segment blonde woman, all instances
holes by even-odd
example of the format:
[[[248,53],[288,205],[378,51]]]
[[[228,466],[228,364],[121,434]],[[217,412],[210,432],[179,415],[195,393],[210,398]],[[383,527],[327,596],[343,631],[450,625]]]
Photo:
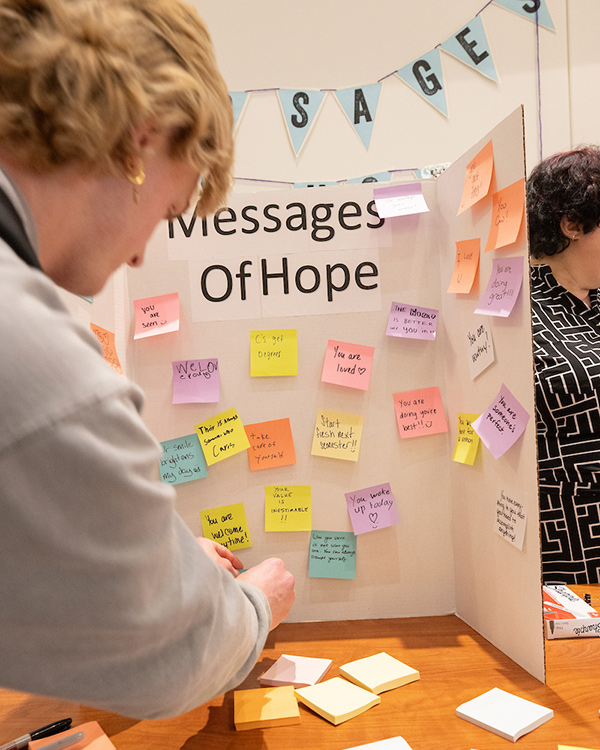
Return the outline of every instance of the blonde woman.
[[[179,0],[0,0],[0,515],[0,684],[4,687],[65,698],[138,718],[158,718],[182,713],[237,685],[255,664],[269,630],[285,618],[292,603],[294,580],[280,559],[269,559],[239,576],[240,561],[231,552],[204,539],[197,541],[175,512],[173,489],[153,479],[161,449],[139,418],[143,398],[138,388],[106,365],[92,336],[72,319],[62,303],[56,285],[78,295],[95,295],[120,265],[141,266],[148,238],[160,220],[178,215],[193,201],[200,177],[202,186],[197,212],[208,213],[224,201],[232,176],[232,113],[226,86],[217,70],[209,34],[194,10]]]

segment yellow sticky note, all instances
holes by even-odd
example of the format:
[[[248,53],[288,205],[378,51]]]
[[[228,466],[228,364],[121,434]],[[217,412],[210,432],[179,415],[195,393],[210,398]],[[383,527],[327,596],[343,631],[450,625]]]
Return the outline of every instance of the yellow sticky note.
[[[333,678],[304,688],[297,689],[295,693],[298,700],[335,725],[342,723],[356,716],[381,702],[381,697],[340,677]]]
[[[597,750],[597,749],[578,747],[580,746],[571,746],[559,745],[557,750]]]
[[[195,426],[207,465],[211,465],[249,448],[250,446],[244,427],[235,408],[231,408]]]
[[[276,486],[265,486],[265,531],[308,531],[312,530],[311,505],[311,485],[278,485]]]
[[[284,686],[234,691],[234,722],[236,730],[244,730],[269,727],[286,726],[300,723],[300,714],[293,686]]]
[[[277,330],[255,330],[250,332],[250,347],[251,377],[290,376],[297,375],[298,368],[297,345],[297,331],[293,329],[279,329]]]
[[[200,511],[201,520],[204,538],[212,539],[231,550],[246,548],[252,546],[245,510],[243,502]]]
[[[358,462],[362,433],[363,419],[362,415],[344,413],[331,410],[320,410],[317,415],[312,444],[311,454],[314,455]]]
[[[458,427],[457,438],[452,457],[453,461],[459,462],[464,464],[473,465],[476,456],[480,441],[479,435],[475,431],[472,426],[472,422],[480,416],[479,414],[465,413],[458,413]]]

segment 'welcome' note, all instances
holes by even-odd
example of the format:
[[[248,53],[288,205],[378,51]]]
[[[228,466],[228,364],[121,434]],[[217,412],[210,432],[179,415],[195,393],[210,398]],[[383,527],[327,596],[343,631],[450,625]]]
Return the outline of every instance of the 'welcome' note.
[[[394,497],[389,482],[345,494],[348,511],[355,535],[399,524],[400,520]]]
[[[479,417],[479,414],[463,413],[458,413],[458,427],[457,438],[452,457],[453,461],[465,464],[472,465],[475,459],[479,445],[480,439],[478,435],[472,427],[472,422]]]
[[[490,188],[494,165],[493,150],[493,145],[491,139],[472,160],[468,163],[466,167],[463,191],[457,215],[484,198],[488,193]]]
[[[274,486],[265,486],[265,531],[269,532],[282,531],[309,531],[312,527],[311,498],[311,485],[288,485]]]
[[[179,293],[172,293],[138,300],[134,300],[135,322],[134,339],[142,338],[172,332],[179,330],[180,314]]]
[[[119,360],[115,345],[115,334],[101,327],[91,323],[90,327],[92,331],[98,339],[101,345],[104,359],[113,367],[117,373],[123,375],[124,372]]]
[[[374,351],[374,347],[329,340],[324,360],[321,379],[324,382],[365,390],[369,387]]]
[[[476,239],[464,240],[456,242],[456,255],[453,273],[447,293],[470,293],[479,268],[480,246],[480,238]]]
[[[474,313],[503,317],[508,317],[512,311],[522,286],[524,260],[522,256],[493,260],[493,267],[488,284]]]
[[[293,376],[297,375],[298,367],[297,342],[297,331],[293,329],[284,329],[280,330],[255,330],[250,332],[250,371],[251,377],[266,377]]]
[[[207,469],[205,460],[197,434],[194,433],[183,437],[161,442],[163,452],[160,462],[160,468],[161,480],[166,483],[175,485],[206,477]]]
[[[448,431],[439,387],[431,387],[393,394],[393,398],[398,428],[401,438],[408,438],[429,435]]]
[[[324,578],[354,579],[356,570],[356,536],[351,532],[313,530],[311,534],[309,557],[309,577]]]
[[[296,458],[289,417],[266,422],[250,424],[244,427],[251,447],[248,451],[249,466],[251,471],[295,464]]]
[[[435,340],[437,324],[439,310],[392,302],[386,331],[386,335],[407,338],[427,340]]]
[[[234,407],[195,426],[206,461],[209,466],[244,450],[248,449],[250,445],[243,425]]]
[[[231,550],[246,548],[252,546],[245,510],[243,502],[200,511],[201,520],[204,537],[212,539]]]
[[[311,454],[326,457],[352,461],[358,461],[362,434],[363,420],[361,415],[350,414],[329,410],[320,410],[317,415],[317,419],[312,444]]]
[[[524,178],[521,179],[504,189],[494,194],[491,226],[485,250],[487,252],[514,243],[518,236],[524,215],[525,193]]]
[[[522,406],[503,383],[500,391],[488,408],[477,419],[472,422],[473,427],[495,459],[503,455],[516,441],[524,431],[529,420],[529,414]]]
[[[172,363],[173,375],[172,385],[173,387],[172,404],[186,403],[215,403],[219,401],[220,385],[220,378],[217,359],[202,359],[198,360],[185,360]]]

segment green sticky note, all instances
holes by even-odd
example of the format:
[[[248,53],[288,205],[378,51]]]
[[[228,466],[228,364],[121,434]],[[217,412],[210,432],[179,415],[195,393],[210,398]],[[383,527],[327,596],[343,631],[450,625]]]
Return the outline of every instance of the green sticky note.
[[[357,550],[356,537],[353,532],[313,530],[311,534],[309,557],[309,577],[324,578],[354,579],[356,570],[356,554]]]

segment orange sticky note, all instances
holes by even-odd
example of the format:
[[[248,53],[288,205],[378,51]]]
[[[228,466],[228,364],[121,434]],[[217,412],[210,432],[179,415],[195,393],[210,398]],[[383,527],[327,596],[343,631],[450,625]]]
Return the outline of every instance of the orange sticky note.
[[[43,739],[31,741],[28,745],[29,750],[40,750],[51,743],[66,737],[83,732],[85,736],[82,740],[68,746],[70,750],[116,750],[114,745],[96,721],[91,721],[62,732]]]
[[[479,267],[480,247],[480,238],[475,239],[456,241],[456,256],[454,269],[450,284],[446,293],[470,293]]]
[[[494,194],[491,226],[485,250],[487,252],[514,243],[518,236],[523,219],[525,200],[525,194],[524,177],[513,184]]]
[[[296,458],[293,440],[289,418],[257,423],[244,426],[250,445],[248,452],[249,463],[251,471],[295,464]]]
[[[398,428],[401,438],[407,438],[447,432],[447,426],[439,387],[431,387],[393,394],[393,398]]]
[[[364,390],[368,390],[371,372],[374,351],[374,347],[329,340],[324,360],[321,379],[326,382]]]
[[[147,337],[179,330],[180,309],[178,292],[138,300],[134,300],[135,322],[134,339]]]
[[[489,192],[494,165],[492,140],[491,139],[469,163],[466,168],[463,192],[457,215],[484,198]]]
[[[90,327],[92,331],[96,336],[101,344],[104,358],[115,370],[119,374],[124,375],[124,372],[119,360],[115,345],[115,334],[91,322]]]

